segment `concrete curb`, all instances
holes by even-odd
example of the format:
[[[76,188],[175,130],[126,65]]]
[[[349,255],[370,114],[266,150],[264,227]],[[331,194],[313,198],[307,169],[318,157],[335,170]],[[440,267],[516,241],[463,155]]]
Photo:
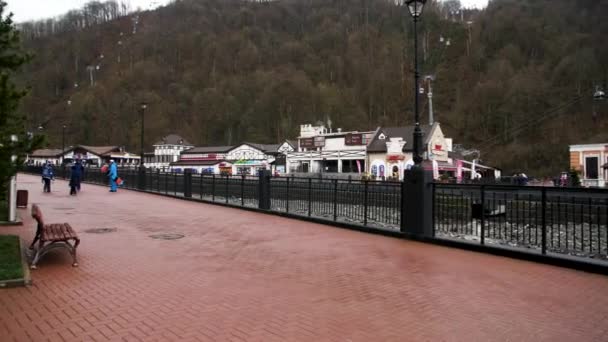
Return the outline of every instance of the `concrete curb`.
[[[17,209],[16,216],[16,221],[0,221],[0,226],[23,226],[23,221],[20,216],[19,212]],[[20,209],[22,208],[17,208]]]

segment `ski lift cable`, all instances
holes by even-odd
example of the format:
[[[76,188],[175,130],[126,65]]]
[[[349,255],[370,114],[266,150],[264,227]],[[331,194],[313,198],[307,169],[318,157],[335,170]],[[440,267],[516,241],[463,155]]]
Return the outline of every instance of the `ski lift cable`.
[[[552,117],[562,115],[561,110],[578,103],[583,99],[583,96],[579,96],[574,98],[568,102],[550,110],[546,112],[542,115],[538,117],[531,119],[524,123],[515,127],[514,127],[507,131],[511,135],[517,135],[522,131],[527,129],[547,119]],[[479,143],[485,146],[480,149],[484,151],[501,143],[500,140],[503,135],[497,135],[493,137]]]
[[[539,117],[532,119],[518,126],[512,128],[508,131],[511,135],[515,135],[526,129],[543,121],[554,116],[559,116],[561,110],[566,108],[579,102],[583,98],[581,97],[571,100],[571,101],[551,110],[545,113]],[[497,135],[491,138],[490,138],[485,141],[481,142],[481,144],[485,144],[484,149],[494,146],[500,143],[501,135]],[[486,144],[491,143],[488,145]]]

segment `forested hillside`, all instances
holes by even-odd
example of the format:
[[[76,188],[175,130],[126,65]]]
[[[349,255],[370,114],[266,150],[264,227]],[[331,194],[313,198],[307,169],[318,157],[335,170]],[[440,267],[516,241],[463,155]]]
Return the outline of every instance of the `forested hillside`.
[[[43,124],[51,145],[60,146],[62,125],[67,124],[68,143],[124,145],[133,150],[139,150],[139,102],[147,101],[145,144],[151,144],[165,133],[176,132],[198,145],[224,145],[246,140],[269,144],[297,136],[299,124],[331,120],[334,128],[369,130],[381,125],[401,125],[413,123],[413,50],[412,21],[405,8],[396,6],[394,0],[290,0],[264,1],[218,0],[182,0],[154,11],[127,13],[124,6],[95,3],[57,20],[20,25],[25,46],[36,56],[26,69],[22,81],[32,89],[21,109],[27,113],[32,130]],[[428,2],[419,31],[422,75],[433,75],[433,107],[445,133],[468,148],[480,149],[483,161],[509,170],[523,170],[537,175],[552,174],[568,167],[567,144],[608,141],[608,104],[591,100],[596,85],[605,86],[608,78],[608,0],[493,0],[484,11],[465,11],[455,14],[459,1]],[[427,121],[428,103],[424,95],[421,107],[423,122]]]

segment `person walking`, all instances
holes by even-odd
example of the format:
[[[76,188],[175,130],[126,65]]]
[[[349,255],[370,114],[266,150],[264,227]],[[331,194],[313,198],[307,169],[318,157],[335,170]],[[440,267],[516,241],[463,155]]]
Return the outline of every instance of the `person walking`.
[[[77,160],[78,167],[80,168],[80,176],[77,185],[77,191],[80,192],[81,190],[81,183],[84,178],[85,174],[85,168],[83,163],[81,160]]]
[[[52,165],[50,161],[47,161],[42,170],[42,179],[44,184],[43,188],[43,192],[47,192],[50,193],[51,191],[51,182],[54,178],[54,170]]]
[[[109,171],[108,175],[110,182],[110,192],[117,192],[117,185],[116,181],[118,177],[117,170],[117,166],[114,160],[110,160]]]
[[[70,184],[70,195],[76,195],[80,188],[80,184],[82,175],[82,166],[79,160],[76,160],[74,164],[71,167]]]

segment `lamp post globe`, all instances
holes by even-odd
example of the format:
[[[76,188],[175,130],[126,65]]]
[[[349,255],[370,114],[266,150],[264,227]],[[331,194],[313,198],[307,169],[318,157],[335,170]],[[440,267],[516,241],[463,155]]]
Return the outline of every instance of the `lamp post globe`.
[[[427,0],[406,0],[405,2],[409,9],[410,13],[413,18],[417,18],[421,16],[421,15],[423,11],[425,3],[426,5]]]

